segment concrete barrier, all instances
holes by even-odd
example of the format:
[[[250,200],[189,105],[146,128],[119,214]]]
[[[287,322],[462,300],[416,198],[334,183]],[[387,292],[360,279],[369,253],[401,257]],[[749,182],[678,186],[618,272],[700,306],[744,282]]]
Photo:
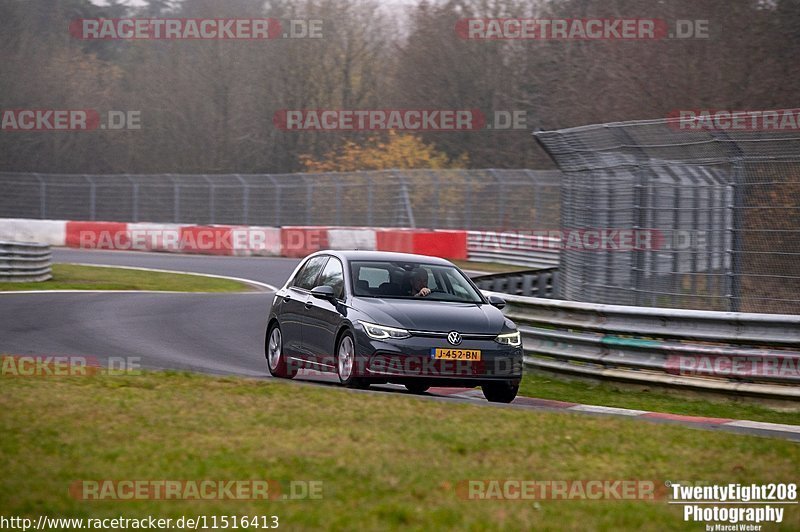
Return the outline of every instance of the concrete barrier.
[[[108,222],[67,221],[66,225],[65,242],[67,247],[74,247],[84,249],[126,250],[131,249],[130,239],[127,223]]]
[[[127,228],[130,234],[131,249],[139,251],[149,251],[180,252],[180,224],[142,223],[129,223]]]
[[[0,219],[0,240],[15,242],[36,242],[46,244],[52,246],[64,246],[66,233],[66,221],[50,220],[12,219]]]
[[[468,259],[467,231],[406,229],[400,228],[382,229],[335,227],[289,226],[280,228],[248,226],[170,224],[140,222],[134,223],[95,221],[76,221],[0,219],[0,239],[40,242],[55,246],[63,246],[87,249],[158,251],[203,254],[244,256],[255,255],[300,258],[323,249],[347,250],[352,249],[405,252],[455,259]]]
[[[329,247],[328,238],[328,227],[290,226],[280,228],[281,234],[281,244],[282,256],[287,257],[300,258],[312,253]]]
[[[282,251],[281,244],[281,229],[270,227],[242,226],[233,229],[231,234],[233,246],[232,254],[239,256],[281,256]]]
[[[340,250],[377,250],[377,242],[376,231],[372,229],[346,228],[333,228],[328,230],[328,241],[329,249]]]
[[[406,229],[384,229],[377,231],[376,240],[378,250],[411,253],[442,257],[448,259],[463,260],[467,258],[467,231],[452,231],[448,230],[438,231]]]

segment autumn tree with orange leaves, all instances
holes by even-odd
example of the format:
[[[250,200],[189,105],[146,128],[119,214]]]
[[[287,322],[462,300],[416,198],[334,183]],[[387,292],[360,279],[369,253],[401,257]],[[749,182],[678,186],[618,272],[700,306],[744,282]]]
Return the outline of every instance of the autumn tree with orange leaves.
[[[328,152],[322,160],[316,160],[306,154],[300,157],[306,171],[312,173],[396,169],[428,169],[467,168],[468,158],[465,153],[453,160],[430,144],[424,143],[419,137],[408,134],[400,134],[389,130],[386,141],[376,137],[367,140],[363,145],[348,140],[340,149]]]

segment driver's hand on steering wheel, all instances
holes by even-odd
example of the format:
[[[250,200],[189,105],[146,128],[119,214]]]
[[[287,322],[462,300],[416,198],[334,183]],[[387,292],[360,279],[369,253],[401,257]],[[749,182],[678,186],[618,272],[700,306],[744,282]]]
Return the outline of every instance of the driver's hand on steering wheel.
[[[426,287],[424,287],[420,289],[420,291],[416,294],[414,295],[417,297],[424,297],[430,294],[431,290]]]

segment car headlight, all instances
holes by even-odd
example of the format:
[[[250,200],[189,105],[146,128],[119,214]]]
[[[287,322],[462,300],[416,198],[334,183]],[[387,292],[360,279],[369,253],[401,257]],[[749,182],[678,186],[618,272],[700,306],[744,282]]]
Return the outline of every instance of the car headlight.
[[[501,344],[506,345],[517,347],[521,345],[521,336],[519,332],[520,331],[516,331],[512,333],[501,334],[496,337],[495,341]]]
[[[370,338],[379,340],[392,339],[401,339],[408,338],[412,335],[407,330],[403,329],[379,325],[359,320],[359,323],[363,326],[366,333]]]

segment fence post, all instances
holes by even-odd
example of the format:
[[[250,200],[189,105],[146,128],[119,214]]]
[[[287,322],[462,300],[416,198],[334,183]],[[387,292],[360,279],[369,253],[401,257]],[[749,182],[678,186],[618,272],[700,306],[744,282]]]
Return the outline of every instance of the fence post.
[[[466,200],[467,206],[465,210],[465,228],[468,230],[473,230],[474,228],[472,225],[472,190],[471,175],[468,171],[466,174]]]
[[[505,217],[505,209],[506,203],[503,199],[505,191],[505,183],[498,177],[496,169],[489,169],[488,172],[490,174],[497,184],[498,191],[495,204],[499,204],[498,220],[499,224],[498,229],[503,230],[507,228]]]
[[[85,180],[89,183],[90,187],[89,196],[90,196],[89,209],[89,218],[92,222],[96,220],[96,186],[93,180],[88,175],[84,174],[83,176]]]
[[[373,227],[373,183],[372,174],[368,173],[366,177],[367,181],[367,223],[368,227]]]
[[[34,174],[40,184],[40,219],[46,219],[46,183],[42,177],[37,173]]]
[[[173,223],[180,223],[180,188],[177,182],[171,173],[166,176],[169,177],[173,184]]]
[[[131,195],[132,222],[139,222],[138,209],[139,184],[133,180],[129,174],[124,174],[124,176],[128,181],[131,185],[132,192]]]
[[[203,174],[202,177],[207,182],[209,190],[209,211],[207,219],[211,225],[215,224],[215,191],[214,186],[210,178],[205,174]]]
[[[273,222],[274,227],[280,227],[280,217],[282,187],[281,186],[272,174],[266,174],[266,176],[274,186],[274,224]]]
[[[306,207],[305,211],[306,215],[305,225],[310,226],[311,224],[311,216],[313,197],[313,189],[314,185],[304,176],[304,180],[306,183]]]
[[[234,177],[239,181],[242,186],[242,224],[247,226],[248,222],[248,216],[249,194],[249,186],[240,174],[234,174]],[[231,220],[232,223],[236,223],[232,218]]]
[[[337,226],[342,226],[341,219],[342,197],[342,188],[341,181],[337,181],[336,184],[335,203],[336,207],[335,224]]]
[[[730,250],[731,260],[731,267],[727,273],[727,285],[729,301],[729,311],[739,313],[741,305],[741,287],[743,240],[742,231],[744,208],[745,204],[742,187],[744,169],[742,162],[745,156],[743,151],[729,135],[726,131],[712,131],[711,135],[715,143],[726,142],[728,149],[727,159],[732,167],[731,177],[732,203],[728,205],[731,212],[732,249]]]

